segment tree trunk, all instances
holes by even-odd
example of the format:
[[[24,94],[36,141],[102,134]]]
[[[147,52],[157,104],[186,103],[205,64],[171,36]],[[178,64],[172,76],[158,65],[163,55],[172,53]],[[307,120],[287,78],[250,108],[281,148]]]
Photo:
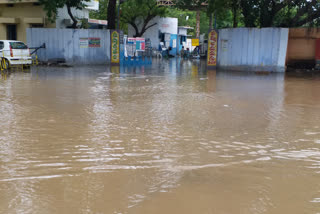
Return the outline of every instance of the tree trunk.
[[[70,17],[72,19],[73,23],[71,27],[75,29],[77,28],[77,23],[78,23],[77,19],[73,16],[71,9],[71,8],[67,3],[67,10]]]
[[[232,5],[233,21],[233,28],[237,28],[238,26],[237,14],[238,12],[238,5],[237,1],[239,0],[234,0],[232,1]]]
[[[199,9],[196,13],[196,38],[198,38],[199,40],[200,36],[200,12]]]
[[[234,10],[233,13],[233,28],[237,28],[238,27],[237,16],[237,10]]]
[[[209,30],[211,31],[213,28],[213,13],[210,14],[209,25]]]
[[[108,25],[108,29],[116,29],[116,6],[117,0],[109,0],[108,7],[107,17]]]

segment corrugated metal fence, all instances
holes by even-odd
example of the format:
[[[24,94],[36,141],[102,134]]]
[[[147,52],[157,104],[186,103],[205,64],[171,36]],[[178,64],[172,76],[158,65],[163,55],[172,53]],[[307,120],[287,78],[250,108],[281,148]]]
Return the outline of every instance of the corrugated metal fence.
[[[110,32],[107,30],[99,30],[67,29],[60,29],[38,28],[27,28],[27,43],[29,47],[37,47],[45,43],[46,45],[46,49],[40,49],[37,54],[40,61],[47,61],[51,59],[58,58],[64,58],[67,63],[76,64],[101,64],[110,63]]]
[[[285,69],[285,64],[288,41],[288,29],[282,28],[265,28],[261,29],[251,28],[236,28],[234,29],[225,29],[219,30],[218,55],[218,66],[221,68],[240,70],[250,70],[273,71],[278,71],[283,72]]]

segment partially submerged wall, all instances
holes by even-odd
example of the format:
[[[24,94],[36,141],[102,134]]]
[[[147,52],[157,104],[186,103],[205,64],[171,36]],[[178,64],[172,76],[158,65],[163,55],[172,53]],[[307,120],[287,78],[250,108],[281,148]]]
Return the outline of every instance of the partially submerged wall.
[[[46,45],[46,49],[40,49],[37,54],[40,61],[47,61],[51,59],[61,58],[65,59],[67,63],[72,64],[103,64],[110,63],[110,30],[103,30],[61,29],[35,28],[27,28],[27,43],[29,47],[36,47],[41,46],[44,42]]]
[[[316,40],[320,38],[320,29],[318,28],[293,28],[289,30],[289,39],[287,57],[287,62],[288,64],[298,62],[308,61],[313,62],[315,61],[316,49]]]
[[[251,28],[236,28],[234,29],[225,29],[219,30],[218,53],[218,67],[223,69],[238,70],[267,71],[284,72],[285,70],[286,55],[288,42],[288,29],[282,28],[265,28],[261,29]]]

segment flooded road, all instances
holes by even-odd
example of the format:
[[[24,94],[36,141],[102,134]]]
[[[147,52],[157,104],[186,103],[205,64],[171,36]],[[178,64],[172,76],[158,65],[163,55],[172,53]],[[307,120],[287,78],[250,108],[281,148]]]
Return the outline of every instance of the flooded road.
[[[53,68],[35,68],[29,73],[16,72],[1,78],[0,84],[0,213],[7,214],[69,214],[73,213],[150,214],[178,213],[189,214],[270,214],[295,213],[320,214],[320,76],[291,76],[280,74],[261,75],[250,73],[206,71],[203,64],[171,60],[155,63],[150,67],[121,69],[99,66],[95,67]]]

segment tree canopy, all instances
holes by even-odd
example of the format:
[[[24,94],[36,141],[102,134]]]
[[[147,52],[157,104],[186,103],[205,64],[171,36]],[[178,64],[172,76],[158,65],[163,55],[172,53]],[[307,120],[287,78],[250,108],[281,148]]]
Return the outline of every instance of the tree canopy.
[[[318,26],[320,17],[320,0],[209,0],[209,6],[208,8],[212,11],[221,11],[229,10],[232,12],[233,20],[233,26],[237,27],[239,23],[243,23],[247,27],[290,27],[313,26]]]
[[[157,1],[155,0],[126,0],[121,6],[121,14],[120,19],[124,22],[130,25],[134,28],[135,32],[134,38],[135,37],[141,37],[145,32],[147,30],[152,27],[156,25],[157,23],[150,24],[150,23],[154,18],[158,16],[162,17],[165,16],[167,8],[157,6]]]
[[[196,28],[196,15],[195,11],[201,10],[201,21],[200,29],[201,33],[205,33],[210,25],[209,18],[211,14],[215,14],[218,28],[233,27],[299,27],[320,26],[320,0],[174,0],[175,6],[167,9],[157,6],[156,0],[126,0],[121,6],[121,21],[130,25],[136,30],[136,36],[142,36],[145,31],[152,27],[149,23],[157,15],[161,16],[174,17],[179,18],[179,25],[187,25]],[[109,28],[115,29],[116,5],[116,0],[100,0],[100,17],[104,20],[107,15],[113,17],[113,21],[109,23]],[[114,7],[110,9],[111,13],[105,9],[108,3]],[[190,34],[194,34],[195,30],[190,30]],[[190,17],[186,21],[186,16]],[[138,29],[138,25],[143,27]]]
[[[91,1],[89,0],[39,0],[39,2],[42,6],[43,4],[44,9],[47,13],[48,18],[52,21],[56,19],[57,11],[59,8],[63,8],[65,5],[67,8],[67,10],[69,15],[73,22],[72,27],[72,28],[76,28],[77,26],[78,21],[74,16],[72,13],[71,7],[72,8],[73,8],[81,10],[85,8],[85,2]]]
[[[94,18],[95,19],[103,20],[107,20],[107,15],[108,5],[109,1],[107,0],[100,0],[99,3],[99,10],[97,11],[91,11],[90,13],[90,17]]]

